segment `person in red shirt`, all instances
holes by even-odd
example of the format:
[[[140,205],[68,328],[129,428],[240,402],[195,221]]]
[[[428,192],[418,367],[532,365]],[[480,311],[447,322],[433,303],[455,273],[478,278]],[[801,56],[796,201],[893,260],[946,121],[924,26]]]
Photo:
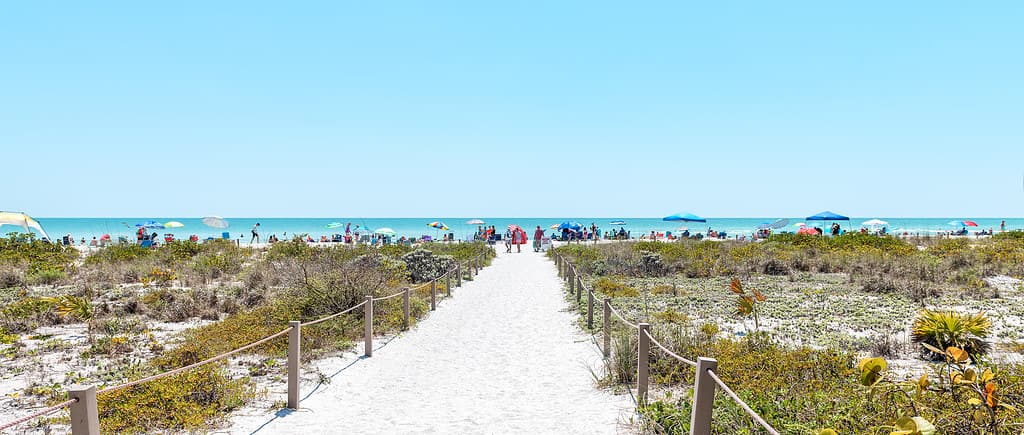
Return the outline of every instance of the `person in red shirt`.
[[[542,239],[544,235],[544,232],[538,224],[534,233],[533,247],[535,252],[540,252],[541,249]]]

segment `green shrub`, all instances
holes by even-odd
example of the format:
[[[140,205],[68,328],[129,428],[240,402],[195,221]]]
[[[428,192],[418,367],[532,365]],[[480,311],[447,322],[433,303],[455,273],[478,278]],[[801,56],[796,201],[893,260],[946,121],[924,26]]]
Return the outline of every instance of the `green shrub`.
[[[606,296],[614,298],[621,297],[638,297],[640,294],[638,290],[625,284],[605,277],[601,277],[593,284],[596,291]]]
[[[73,262],[78,256],[78,251],[72,247],[64,246],[59,244],[44,242],[35,238],[33,234],[9,233],[7,238],[0,238],[0,264],[27,265],[26,273],[30,275],[47,270],[58,270],[67,273],[73,269]]]
[[[94,265],[106,263],[112,264],[128,262],[143,258],[149,257],[154,251],[148,248],[144,248],[137,244],[131,243],[120,243],[106,246],[99,249],[86,257],[85,264],[90,265]]]

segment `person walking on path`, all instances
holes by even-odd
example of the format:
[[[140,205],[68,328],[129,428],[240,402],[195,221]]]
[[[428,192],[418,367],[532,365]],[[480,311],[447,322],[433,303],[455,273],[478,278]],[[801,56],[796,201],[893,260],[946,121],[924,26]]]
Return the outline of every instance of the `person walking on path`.
[[[544,235],[543,229],[538,225],[535,230],[534,235],[533,247],[535,252],[540,252],[542,244],[542,240]]]
[[[508,229],[504,235],[506,249],[506,253],[511,253],[512,241],[512,233],[511,229]]]
[[[521,253],[521,245],[525,243],[526,234],[524,230],[520,228],[516,228],[512,234],[512,241],[516,248],[516,253]]]
[[[259,243],[259,234],[258,232],[260,225],[259,223],[256,223],[252,230],[251,229],[252,237],[250,241],[251,245],[255,239],[255,243]]]

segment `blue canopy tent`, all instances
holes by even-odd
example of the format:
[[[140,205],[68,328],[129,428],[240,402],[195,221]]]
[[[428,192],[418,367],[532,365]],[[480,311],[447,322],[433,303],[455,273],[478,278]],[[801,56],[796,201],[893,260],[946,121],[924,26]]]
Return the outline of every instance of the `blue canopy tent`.
[[[849,217],[837,214],[830,211],[825,211],[805,218],[805,220],[810,221],[826,221],[833,222],[846,221],[850,221]]]

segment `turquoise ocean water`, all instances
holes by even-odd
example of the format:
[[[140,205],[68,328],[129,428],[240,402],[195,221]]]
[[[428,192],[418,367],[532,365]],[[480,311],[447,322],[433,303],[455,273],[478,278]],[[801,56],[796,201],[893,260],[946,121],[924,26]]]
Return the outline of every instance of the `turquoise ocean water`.
[[[437,218],[227,218],[231,226],[223,230],[204,226],[199,218],[163,217],[129,218],[36,218],[53,239],[70,234],[77,240],[109,234],[116,240],[118,236],[135,237],[135,224],[153,220],[160,222],[177,221],[185,224],[182,228],[148,230],[162,235],[169,233],[180,239],[194,234],[202,238],[221,237],[222,232],[228,232],[232,239],[241,239],[244,244],[250,240],[250,229],[259,221],[261,239],[273,234],[282,239],[298,234],[309,234],[318,239],[320,235],[328,235],[344,232],[344,228],[330,229],[324,227],[333,222],[351,223],[354,230],[358,224],[360,233],[385,227],[393,229],[399,236],[416,237],[424,236],[439,237],[443,232],[427,226],[432,221],[442,221],[448,225],[457,238],[464,239],[476,230],[476,226],[464,223],[475,217]],[[680,227],[687,227],[692,232],[705,232],[710,228],[732,235],[751,235],[760,223],[775,221],[777,217],[755,218],[707,218],[707,223],[683,222],[667,222],[657,218],[623,218],[625,225],[610,225],[617,217],[519,218],[498,218],[478,217],[502,231],[510,224],[517,224],[527,229],[531,236],[534,228],[539,225],[551,234],[550,226],[566,221],[575,221],[589,227],[592,222],[602,231],[623,227],[634,237],[654,231],[663,232],[667,231],[678,232]],[[967,228],[972,232],[991,228],[998,232],[1002,218],[975,218],[962,216],[943,218],[878,218],[889,222],[888,229],[892,232],[906,232],[923,235],[960,228],[949,224],[952,220],[972,220],[979,226]],[[858,217],[841,223],[844,229],[859,229],[861,223],[873,217]],[[1005,218],[1007,229],[1024,229],[1024,218]],[[790,224],[777,231],[796,231],[795,223],[805,222],[803,218],[789,218]],[[21,231],[20,227],[2,226],[0,232]],[[807,222],[813,226],[827,227],[829,223]]]

